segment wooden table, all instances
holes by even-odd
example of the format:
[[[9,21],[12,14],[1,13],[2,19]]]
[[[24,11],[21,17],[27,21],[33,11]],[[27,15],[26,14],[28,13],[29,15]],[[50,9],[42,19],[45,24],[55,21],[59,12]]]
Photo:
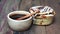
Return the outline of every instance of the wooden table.
[[[15,31],[13,32],[14,34],[60,34],[60,0],[6,0],[6,2],[4,6],[2,12],[0,12],[1,15],[0,18],[1,23],[5,23],[5,27],[3,26],[4,28],[3,28],[4,30],[3,31],[5,31],[5,29],[8,30],[6,29],[8,26],[6,26],[6,16],[10,12],[14,10],[25,10],[28,11],[29,8],[33,6],[38,6],[39,5],[39,6],[42,5],[42,6],[46,6],[46,5],[52,7],[56,11],[55,19],[54,22],[50,25],[49,26],[36,26],[36,25],[32,25],[32,27],[28,30],[23,32],[17,32]],[[7,34],[11,34],[9,29],[9,32]],[[4,13],[3,15],[2,13]],[[3,16],[1,17],[1,16]],[[13,8],[12,8],[13,7]],[[5,17],[4,17],[5,16]],[[5,28],[5,29],[4,29]]]

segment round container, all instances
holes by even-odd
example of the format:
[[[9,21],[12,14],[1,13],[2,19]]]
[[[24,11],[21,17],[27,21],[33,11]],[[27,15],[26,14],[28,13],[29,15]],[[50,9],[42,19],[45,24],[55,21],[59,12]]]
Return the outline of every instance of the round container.
[[[31,26],[32,20],[32,16],[24,20],[15,20],[10,18],[9,16],[13,14],[31,14],[29,12],[25,11],[14,11],[12,12],[7,15],[8,26],[9,25],[11,29],[18,31],[22,31],[26,30]]]
[[[46,18],[42,18],[43,15],[41,14],[41,12],[44,11],[42,10],[45,7],[45,8],[48,7],[47,5],[46,7],[45,6],[35,6],[30,8],[29,10],[31,14],[33,12],[38,9],[41,11],[40,14],[38,13],[37,14],[33,15],[33,24],[36,24],[36,25],[48,25],[51,24],[55,15],[55,11],[50,6],[49,8],[51,8],[52,11],[51,12],[53,11],[53,14],[50,15],[44,15],[44,16],[46,16]],[[39,14],[39,16],[37,16]],[[44,13],[43,13],[44,14]]]
[[[35,21],[35,23],[33,24],[42,25],[48,25],[52,23],[54,16],[55,15],[46,15],[46,18],[42,18],[41,16],[36,16]]]

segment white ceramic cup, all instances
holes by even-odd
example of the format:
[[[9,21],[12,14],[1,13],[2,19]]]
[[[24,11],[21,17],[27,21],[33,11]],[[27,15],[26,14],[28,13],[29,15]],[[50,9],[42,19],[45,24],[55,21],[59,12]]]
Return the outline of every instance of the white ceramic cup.
[[[10,15],[15,14],[31,14],[29,12],[25,11],[14,11],[10,13],[7,15],[8,26],[9,25],[11,29],[18,31],[22,31],[27,29],[31,26],[32,20],[32,16],[27,19],[23,20],[15,20],[9,17]]]

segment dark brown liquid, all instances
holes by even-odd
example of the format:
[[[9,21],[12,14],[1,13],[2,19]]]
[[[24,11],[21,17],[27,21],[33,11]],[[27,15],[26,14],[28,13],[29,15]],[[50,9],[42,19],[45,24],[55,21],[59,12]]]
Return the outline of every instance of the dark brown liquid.
[[[26,16],[25,14],[13,14],[15,15],[10,15],[9,17],[15,20],[18,18]],[[27,19],[26,17],[25,19]],[[28,18],[29,18],[29,17],[28,16]],[[23,18],[23,20],[24,20],[24,19]]]

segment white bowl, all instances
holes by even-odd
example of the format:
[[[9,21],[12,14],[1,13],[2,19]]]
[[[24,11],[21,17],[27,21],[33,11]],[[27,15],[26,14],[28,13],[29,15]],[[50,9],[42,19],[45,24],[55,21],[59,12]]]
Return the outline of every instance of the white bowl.
[[[14,20],[9,17],[10,15],[15,14],[31,14],[29,12],[25,11],[14,11],[10,13],[7,15],[7,20],[9,25],[11,29],[18,31],[22,31],[28,29],[30,26],[32,22],[32,16],[27,19],[23,20]]]

